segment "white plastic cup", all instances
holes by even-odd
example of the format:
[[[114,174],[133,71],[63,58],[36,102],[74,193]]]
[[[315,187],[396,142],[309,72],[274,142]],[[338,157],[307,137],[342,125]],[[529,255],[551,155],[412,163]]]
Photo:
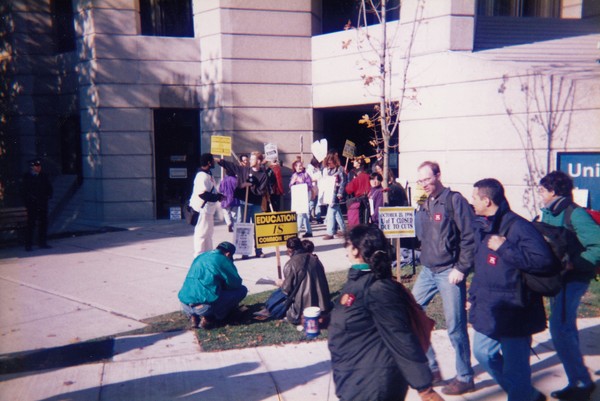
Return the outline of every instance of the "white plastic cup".
[[[304,330],[307,338],[310,339],[316,338],[320,334],[319,321],[320,313],[321,311],[319,307],[309,307],[304,309],[303,313],[304,319]]]

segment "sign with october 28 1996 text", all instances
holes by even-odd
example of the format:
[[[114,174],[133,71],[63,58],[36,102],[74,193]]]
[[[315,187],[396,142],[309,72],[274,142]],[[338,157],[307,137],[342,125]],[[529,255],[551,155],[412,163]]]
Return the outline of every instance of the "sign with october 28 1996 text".
[[[379,228],[383,231],[387,238],[410,238],[415,237],[415,209],[412,207],[381,207],[379,210]]]

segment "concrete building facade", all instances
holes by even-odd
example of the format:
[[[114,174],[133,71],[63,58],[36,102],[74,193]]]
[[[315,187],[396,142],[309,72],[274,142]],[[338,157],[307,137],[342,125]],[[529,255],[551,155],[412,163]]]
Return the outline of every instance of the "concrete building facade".
[[[76,192],[82,200],[81,218],[102,222],[164,218],[187,198],[200,153],[209,151],[212,135],[231,136],[235,153],[262,149],[264,143],[277,143],[281,160],[288,165],[300,152],[308,159],[312,141],[326,137],[339,150],[345,139],[367,142],[354,116],[371,111],[376,99],[361,78],[372,56],[359,39],[365,31],[353,29],[323,34],[323,26],[332,13],[319,0],[195,0],[166,2],[158,0],[31,0],[12,3],[11,76],[18,89],[12,92],[12,110],[8,125],[10,170],[15,177],[31,156],[43,156],[48,170],[57,178],[71,183],[73,190],[65,190],[65,202]],[[539,1],[530,8],[512,9],[512,1],[438,0],[404,0],[399,20],[387,23],[391,39],[388,43],[394,72],[392,96],[404,96],[396,166],[402,179],[413,183],[419,162],[432,158],[441,163],[445,182],[468,196],[473,181],[490,175],[504,182],[515,210],[534,214],[535,196],[528,181],[555,165],[557,151],[600,152],[600,50],[600,2],[595,0]],[[61,45],[69,36],[68,21],[73,21],[73,46]],[[165,11],[165,4],[180,4],[179,9]],[[380,32],[376,24],[369,28],[373,38]],[[172,15],[190,17],[173,22]]]

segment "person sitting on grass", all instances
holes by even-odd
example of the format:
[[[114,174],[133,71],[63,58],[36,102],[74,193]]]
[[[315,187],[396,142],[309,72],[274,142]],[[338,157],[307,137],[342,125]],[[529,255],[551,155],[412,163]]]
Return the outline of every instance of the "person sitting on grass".
[[[183,312],[190,320],[191,327],[195,329],[199,326],[204,329],[209,329],[218,321],[223,321],[234,311],[247,294],[247,288],[242,285],[242,280],[233,262],[233,258],[236,248],[231,242],[221,242],[216,249],[201,254],[195,258],[189,270],[178,296],[181,303]]]
[[[276,319],[286,318],[290,323],[297,325],[301,323],[304,309],[313,306],[321,308],[321,316],[326,316],[333,307],[328,284],[323,265],[317,256],[313,254],[314,244],[309,240],[301,240],[294,236],[286,241],[287,252],[291,259],[284,265],[284,279],[279,279],[275,282],[280,288],[274,292],[265,304],[266,308],[256,313],[257,319],[261,320],[270,317]]]

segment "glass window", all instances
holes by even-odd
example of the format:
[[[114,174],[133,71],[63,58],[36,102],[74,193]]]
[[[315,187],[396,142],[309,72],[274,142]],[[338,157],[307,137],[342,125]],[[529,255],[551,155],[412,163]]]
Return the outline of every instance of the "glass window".
[[[349,20],[353,26],[357,26],[358,22],[361,1],[353,0],[322,0],[322,34],[342,31]],[[395,21],[399,20],[400,12],[400,0],[387,0],[386,5],[386,21]],[[378,17],[371,9],[370,2],[366,1],[368,11],[366,14],[366,25],[373,25],[379,23]],[[376,8],[379,9],[381,1],[373,1]],[[363,26],[365,25],[363,21],[359,24]]]
[[[76,45],[74,23],[73,6],[71,0],[54,0],[52,3],[53,21],[56,44],[56,49],[58,53],[62,53],[76,50]]]
[[[140,7],[141,27],[142,35],[155,36],[184,37],[194,37],[192,4],[192,0],[140,0]]]

